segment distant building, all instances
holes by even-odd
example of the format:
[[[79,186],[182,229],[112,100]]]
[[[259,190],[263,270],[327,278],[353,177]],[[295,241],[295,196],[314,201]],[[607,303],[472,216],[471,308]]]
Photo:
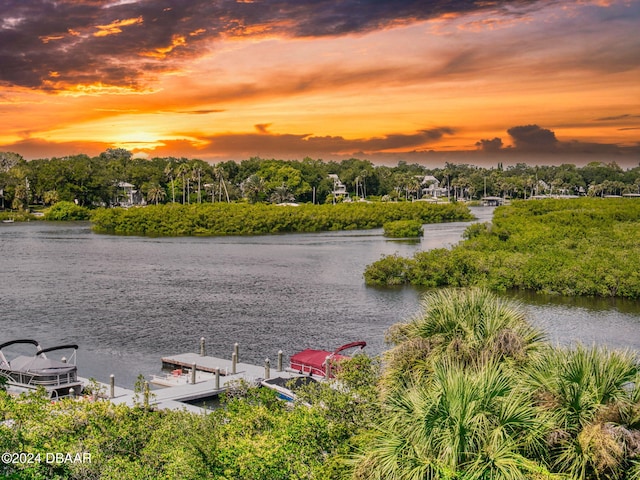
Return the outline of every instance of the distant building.
[[[329,174],[328,176],[333,182],[333,187],[332,194],[334,198],[341,198],[349,195],[346,185],[342,183],[337,174]]]
[[[446,188],[440,188],[440,181],[435,177],[431,175],[427,175],[423,176],[415,176],[420,181],[421,189],[421,197],[429,196],[434,198],[447,196],[448,192]]]
[[[135,185],[122,181],[117,183],[116,197],[114,202],[115,206],[128,207],[139,205],[145,205],[146,202],[140,191],[136,189]]]
[[[507,202],[504,198],[495,196],[485,196],[480,199],[482,200],[481,201],[483,206],[499,206],[503,205]]]

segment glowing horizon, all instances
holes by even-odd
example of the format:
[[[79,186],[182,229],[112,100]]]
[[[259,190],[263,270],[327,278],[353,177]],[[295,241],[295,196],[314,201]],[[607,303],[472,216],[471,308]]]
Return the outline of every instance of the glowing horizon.
[[[366,12],[350,1],[318,7],[288,0],[246,2],[168,1],[165,6],[146,0],[109,3],[59,2],[56,12],[49,12],[44,1],[26,1],[12,7],[0,6],[0,113],[0,151],[14,151],[29,159],[85,153],[93,156],[111,147],[127,148],[142,157],[173,156],[218,161],[253,157],[300,159],[308,156],[328,160],[355,157],[388,163],[400,160],[426,162],[462,161],[494,155],[513,159],[542,157],[556,164],[604,158],[636,166],[640,157],[640,67],[638,63],[640,2],[627,0],[551,2],[546,0],[430,2],[422,7],[410,2],[372,2]]]

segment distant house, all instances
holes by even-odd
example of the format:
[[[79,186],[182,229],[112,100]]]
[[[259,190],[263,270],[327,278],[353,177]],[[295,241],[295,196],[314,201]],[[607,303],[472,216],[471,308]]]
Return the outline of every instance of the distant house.
[[[135,185],[121,181],[116,184],[116,196],[114,204],[117,206],[128,207],[136,205],[145,205],[146,203],[140,191],[136,189]]]
[[[334,198],[340,198],[349,195],[346,185],[342,183],[337,174],[329,174],[328,176],[333,182],[333,187],[332,194]]]
[[[431,175],[427,175],[423,176],[415,176],[420,181],[422,197],[428,196],[436,198],[439,197],[447,196],[447,188],[440,188],[440,181],[435,177]]]

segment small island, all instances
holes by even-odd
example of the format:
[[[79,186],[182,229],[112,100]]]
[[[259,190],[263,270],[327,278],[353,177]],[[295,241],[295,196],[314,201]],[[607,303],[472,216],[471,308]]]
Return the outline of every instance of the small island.
[[[521,289],[543,293],[570,296],[578,295],[640,299],[640,247],[637,240],[640,236],[640,200],[633,198],[576,198],[572,199],[545,199],[516,202],[496,209],[491,223],[483,224],[476,223],[467,228],[464,241],[450,249],[443,248],[418,252],[411,258],[404,258],[397,255],[386,256],[366,268],[364,276],[368,285],[390,285],[409,284],[422,287],[452,287],[485,286],[494,290]]]

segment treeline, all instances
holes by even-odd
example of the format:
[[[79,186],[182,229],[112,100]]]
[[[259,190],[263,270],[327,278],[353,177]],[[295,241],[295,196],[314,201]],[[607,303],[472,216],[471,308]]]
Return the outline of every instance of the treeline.
[[[394,255],[384,257],[367,267],[364,276],[368,285],[386,285],[409,284],[428,287],[483,285],[495,290],[524,289],[553,294],[640,298],[640,201],[633,199],[612,199],[585,198],[568,200],[553,199],[516,202],[509,206],[497,207],[491,224],[474,224],[466,230],[464,241],[450,249],[437,249],[415,253],[412,259]]]
[[[547,166],[530,166],[519,164],[503,168],[501,164],[489,169],[466,165],[446,164],[444,168],[430,168],[400,161],[397,166],[374,166],[370,161],[352,158],[339,162],[308,158],[298,161],[252,158],[239,162],[229,161],[213,164],[197,159],[167,157],[147,159],[135,158],[129,150],[109,149],[98,156],[77,155],[26,161],[16,153],[0,152],[0,209],[26,209],[32,206],[50,206],[62,200],[89,207],[116,205],[126,203],[210,203],[240,200],[251,202],[281,203],[285,202],[314,203],[334,202],[336,185],[329,175],[336,173],[349,196],[356,198],[383,198],[391,201],[417,199],[425,195],[470,200],[489,195],[512,198],[528,198],[533,195],[554,194],[572,194],[598,196],[640,193],[640,166],[623,171],[616,163],[592,163],[580,168],[573,165]],[[425,175],[433,177],[424,184]]]
[[[465,204],[432,204],[424,202],[380,203],[358,203],[349,204],[285,206],[241,203],[233,204],[224,203],[191,205],[154,205],[143,208],[104,208],[93,211],[91,218],[95,232],[125,235],[167,236],[210,235],[249,235],[290,232],[309,232],[379,228],[391,221],[410,219],[425,223],[468,220],[473,218]]]
[[[438,290],[424,297],[422,312],[408,322],[394,325],[387,336],[392,347],[377,360],[361,354],[340,365],[335,381],[307,386],[297,391],[298,401],[290,406],[277,399],[274,391],[237,384],[217,409],[208,414],[149,410],[139,398],[134,407],[115,405],[106,400],[65,400],[52,403],[40,394],[10,396],[0,390],[0,449],[4,454],[0,469],[2,477],[16,480],[67,479],[286,480],[290,479],[355,480],[403,479],[580,480],[638,480],[640,476],[640,367],[634,354],[593,347],[560,348],[552,346],[527,321],[519,305],[500,299],[487,290]],[[47,462],[47,453],[69,454],[69,461]]]

